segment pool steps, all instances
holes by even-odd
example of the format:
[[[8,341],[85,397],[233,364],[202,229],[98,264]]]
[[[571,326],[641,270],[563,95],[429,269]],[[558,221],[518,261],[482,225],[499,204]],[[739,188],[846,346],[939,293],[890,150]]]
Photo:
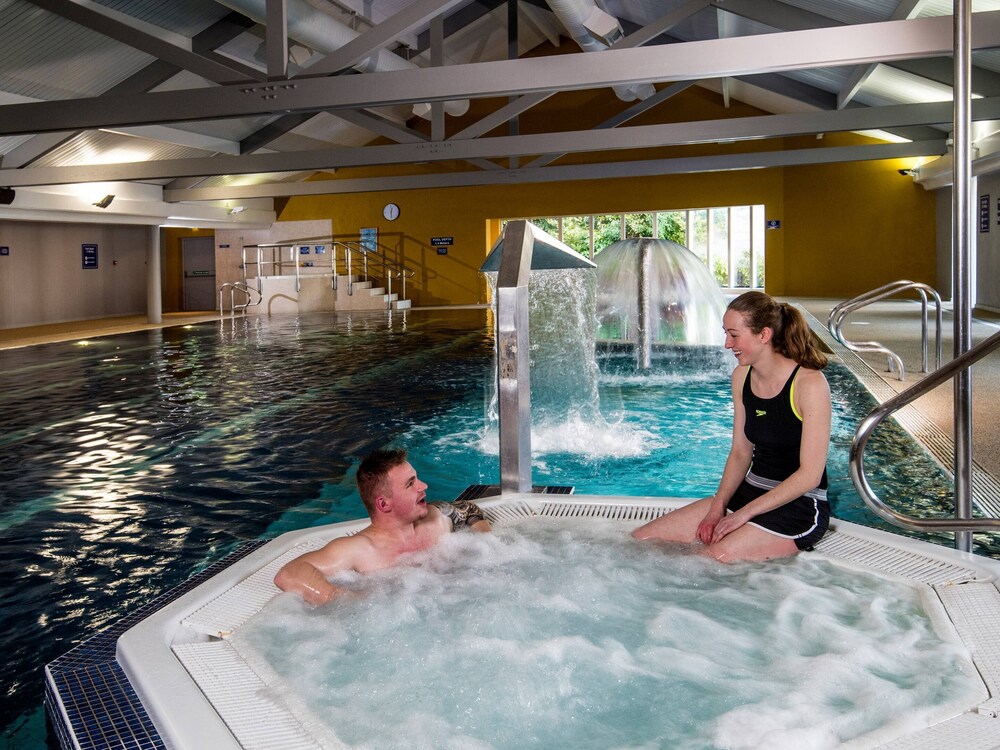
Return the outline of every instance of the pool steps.
[[[198,577],[126,619],[126,628],[118,623],[48,666],[47,707],[64,748],[141,747],[189,747],[293,749],[339,746],[329,730],[303,707],[269,701],[267,686],[277,679],[250,654],[238,652],[228,637],[279,592],[271,579],[284,562],[339,535],[354,533],[367,525],[364,520],[288,533],[268,543],[255,542]],[[967,647],[983,680],[981,700],[974,706],[950,706],[925,728],[902,737],[888,737],[876,732],[845,744],[843,748],[891,750],[954,747],[975,750],[1000,747],[1000,638],[995,625],[1000,619],[1000,595],[996,583],[1000,562],[834,519],[831,531],[812,553],[835,563],[907,580],[921,588],[943,627],[950,628]],[[495,488],[477,484],[462,494],[475,496],[496,525],[536,517],[615,520],[635,526],[687,501],[652,498],[553,495],[547,492],[492,498]],[[118,736],[134,728],[142,736],[130,741]],[[161,728],[169,739],[149,737],[153,726]],[[97,663],[85,663],[91,650],[98,654]],[[108,726],[117,733],[113,742],[107,738]],[[104,696],[111,683],[112,698]]]

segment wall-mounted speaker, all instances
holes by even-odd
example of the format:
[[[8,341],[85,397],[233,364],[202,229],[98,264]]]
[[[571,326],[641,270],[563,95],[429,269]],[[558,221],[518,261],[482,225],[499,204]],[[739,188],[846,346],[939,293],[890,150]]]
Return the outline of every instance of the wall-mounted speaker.
[[[10,205],[13,201],[15,197],[15,190],[8,187],[0,187],[0,205]]]

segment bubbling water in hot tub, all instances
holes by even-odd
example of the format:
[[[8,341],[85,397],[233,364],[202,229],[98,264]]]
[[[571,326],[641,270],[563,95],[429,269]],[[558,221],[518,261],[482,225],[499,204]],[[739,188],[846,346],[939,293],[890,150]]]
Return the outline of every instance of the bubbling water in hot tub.
[[[435,549],[412,557],[406,565],[366,577],[345,575],[340,582],[359,592],[316,610],[291,595],[280,596],[235,635],[234,644],[252,660],[263,660],[285,680],[278,692],[293,693],[350,748],[518,750],[641,748],[819,750],[880,730],[880,737],[913,729],[954,701],[967,705],[981,685],[972,676],[963,647],[937,636],[916,588],[811,558],[725,566],[678,549],[635,543],[620,523],[574,520],[535,519],[500,526],[493,535],[453,534]]]

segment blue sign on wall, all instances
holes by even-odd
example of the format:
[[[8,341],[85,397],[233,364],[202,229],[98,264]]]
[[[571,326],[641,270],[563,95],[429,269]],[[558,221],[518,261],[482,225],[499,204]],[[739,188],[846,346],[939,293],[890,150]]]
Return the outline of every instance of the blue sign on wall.
[[[98,244],[82,244],[82,269],[94,269],[98,268]]]
[[[766,229],[780,229],[781,225],[781,221],[776,219],[770,219],[772,220],[767,220],[766,225]]]
[[[360,242],[363,248],[367,250],[376,251],[378,243],[377,236],[377,228],[360,228]]]
[[[9,256],[10,253],[9,246],[0,246],[0,256]]]
[[[311,250],[311,246],[300,246],[299,249],[300,255],[305,255],[310,254]]]

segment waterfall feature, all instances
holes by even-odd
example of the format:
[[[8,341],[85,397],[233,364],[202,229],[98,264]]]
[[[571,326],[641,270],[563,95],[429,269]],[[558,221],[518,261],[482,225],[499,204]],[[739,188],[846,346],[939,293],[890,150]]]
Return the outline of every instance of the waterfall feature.
[[[687,248],[668,240],[645,238],[634,238],[614,243],[600,252],[595,259],[598,269],[597,294],[598,340],[627,342],[635,345],[640,367],[648,368],[652,348],[658,345],[677,345],[720,346],[722,342],[722,317],[726,303],[719,286],[704,263]]]

